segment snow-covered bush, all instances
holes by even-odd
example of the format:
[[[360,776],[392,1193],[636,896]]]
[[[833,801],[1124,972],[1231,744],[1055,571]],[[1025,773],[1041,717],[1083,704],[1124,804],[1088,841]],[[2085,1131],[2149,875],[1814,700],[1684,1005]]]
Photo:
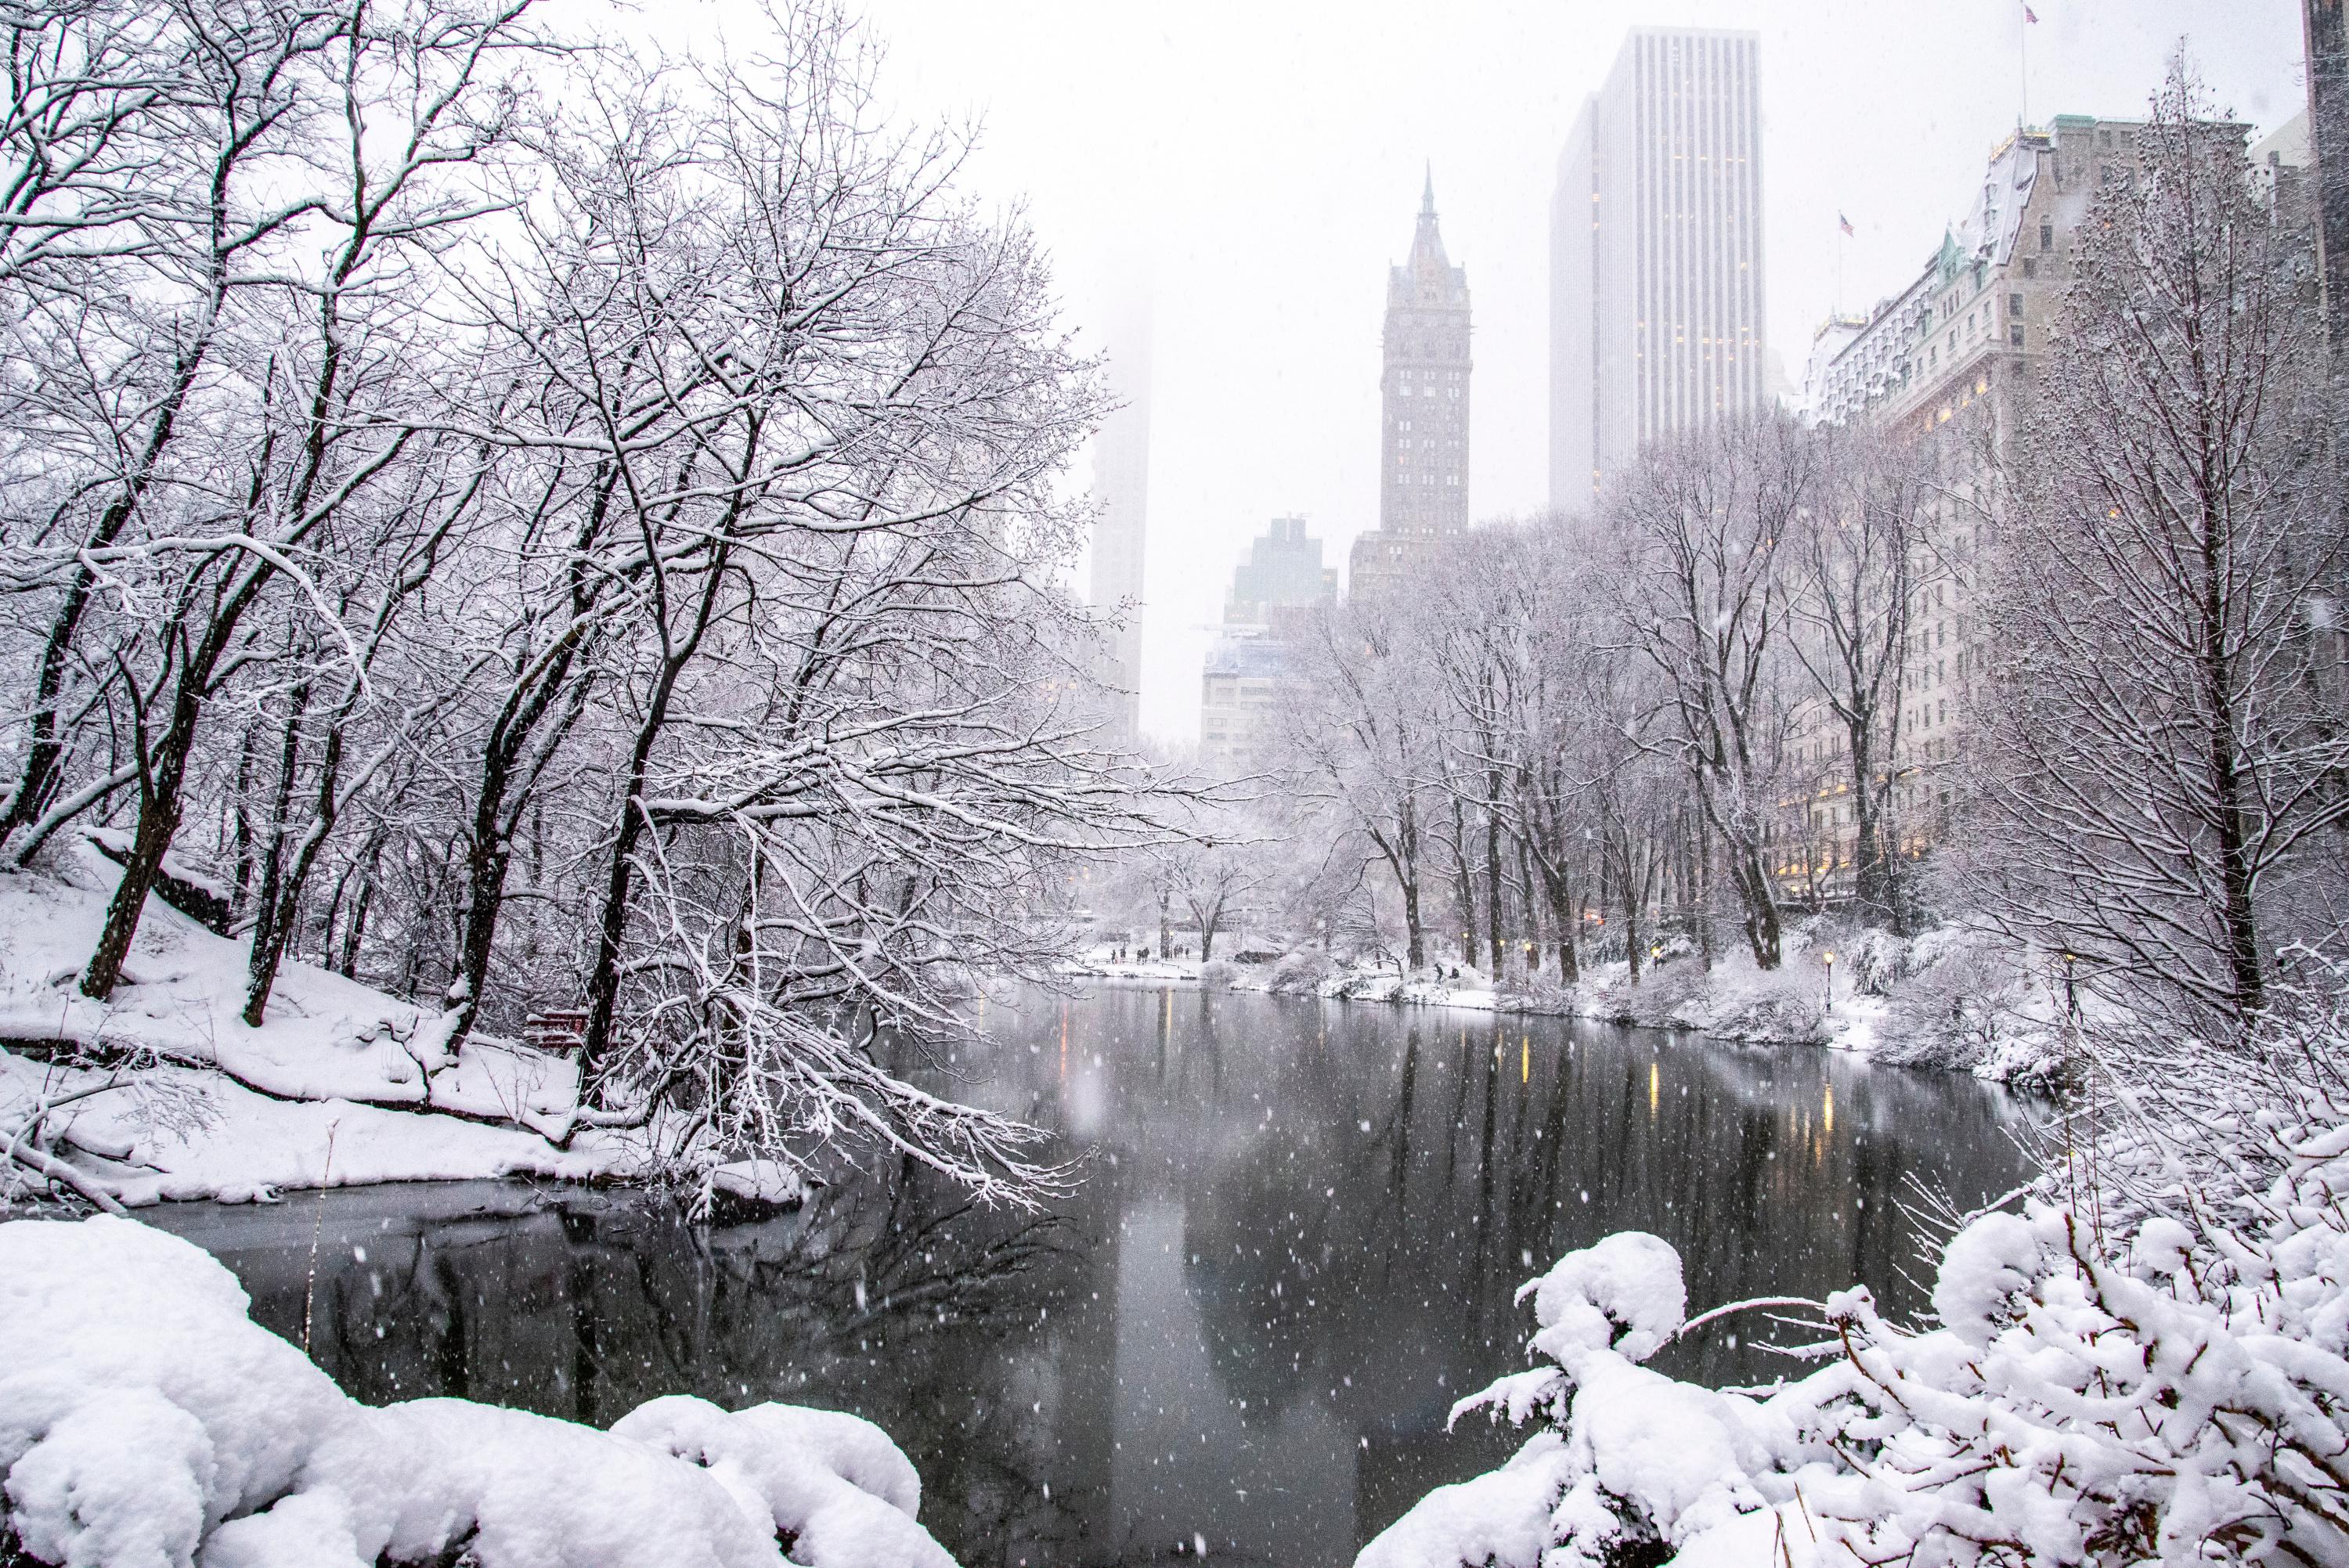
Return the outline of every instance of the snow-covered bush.
[[[1313,994],[1336,973],[1336,965],[1328,954],[1320,949],[1305,948],[1292,951],[1282,957],[1275,967],[1269,988],[1275,995]]]
[[[1360,1568],[1557,1567],[1626,1563],[1945,1565],[2349,1562],[2349,1085],[2337,1068],[2343,1016],[2330,1006],[2278,1025],[2258,1054],[2175,1047],[2154,1088],[2111,1094],[2095,1107],[2108,1130],[2012,1212],[2000,1206],[1964,1219],[1938,1254],[1930,1326],[1889,1323],[1861,1286],[1814,1302],[1743,1304],[1809,1312],[1826,1323],[1817,1370],[1760,1396],[1681,1385],[1639,1363],[1713,1315],[1685,1323],[1678,1258],[1655,1237],[1621,1233],[1567,1257],[1520,1293],[1536,1295],[1535,1367],[1460,1403],[1541,1426],[1508,1469],[1431,1496],[1363,1551]]]
[[[1791,963],[1769,971],[1756,968],[1740,954],[1708,975],[1710,1016],[1701,1021],[1708,1032],[1726,1038],[1778,1041],[1817,1041],[1826,1038],[1825,976],[1806,963]]]
[[[1852,994],[1880,998],[1890,995],[1895,985],[1909,975],[1911,957],[1910,943],[1882,929],[1868,928],[1847,933],[1833,944]]]
[[[2028,975],[2011,944],[1985,933],[1951,927],[1928,932],[1911,944],[1903,978],[1890,989],[1878,1053],[1878,1058],[1896,1063],[1971,1068],[1989,1060],[2024,1031],[2037,1034],[2024,1009],[2030,999]]]
[[[1207,988],[1227,990],[1233,986],[1238,976],[1236,965],[1227,960],[1215,959],[1202,965],[1199,974],[1200,983]]]
[[[835,1568],[951,1568],[951,1560],[916,1522],[920,1486],[912,1467],[879,1429],[851,1415],[769,1404],[730,1413],[694,1398],[655,1398],[606,1431],[459,1399],[426,1398],[374,1409],[349,1399],[295,1347],[250,1322],[245,1295],[228,1271],[194,1245],[131,1222],[102,1216],[78,1224],[26,1221],[0,1225],[0,1559],[91,1568],[346,1568],[460,1561],[478,1568],[780,1568],[786,1562]]]

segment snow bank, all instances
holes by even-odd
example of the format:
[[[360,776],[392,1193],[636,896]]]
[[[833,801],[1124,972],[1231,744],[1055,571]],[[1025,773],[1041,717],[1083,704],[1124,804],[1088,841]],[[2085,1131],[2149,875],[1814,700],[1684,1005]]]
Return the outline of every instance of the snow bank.
[[[621,1139],[585,1133],[564,1150],[535,1132],[336,1099],[286,1102],[254,1093],[212,1071],[163,1067],[129,1074],[48,1066],[0,1049],[0,1129],[20,1126],[37,1103],[88,1089],[103,1090],[55,1115],[63,1156],[77,1169],[97,1178],[128,1208],[180,1200],[268,1201],[285,1190],[405,1181],[480,1180],[521,1176],[584,1181],[612,1179],[636,1168],[638,1157]]]
[[[450,1019],[304,963],[285,964],[263,1027],[243,1023],[246,947],[154,901],[143,917],[124,984],[106,1005],[80,995],[77,979],[102,923],[113,872],[99,862],[67,877],[0,872],[0,1140],[14,1137],[45,1106],[34,1142],[128,1206],[180,1199],[264,1200],[287,1188],[522,1176],[582,1180],[617,1178],[643,1166],[642,1137],[594,1130],[564,1139],[577,1109],[577,1071],[571,1061],[478,1033],[454,1054],[446,1045]]]
[[[2046,996],[2023,959],[1985,932],[1965,924],[1942,925],[1905,939],[1820,915],[1787,928],[1782,966],[1763,972],[1743,948],[1726,948],[1708,968],[1680,937],[1634,983],[1625,961],[1585,961],[1581,980],[1568,987],[1542,975],[1495,977],[1467,965],[1454,981],[1442,969],[1406,977],[1390,961],[1338,963],[1314,949],[1292,954],[1274,968],[1240,969],[1228,979],[1229,989],[1478,1011],[1586,1017],[1630,1026],[1688,1031],[1748,1043],[1822,1045],[1900,1064],[1959,1068],[1995,1081],[2029,1081],[2047,1075],[2056,1045]],[[1200,966],[1178,963],[1140,965],[1092,965],[1070,971],[1095,977],[1196,983]],[[1830,1006],[1828,954],[1835,956]]]
[[[0,1040],[50,1042],[150,1053],[181,1064],[215,1067],[267,1097],[445,1109],[560,1133],[577,1103],[577,1068],[570,1061],[476,1033],[455,1057],[446,1047],[452,1019],[290,957],[283,965],[261,1028],[243,1022],[248,948],[150,898],[120,984],[103,1004],[80,995],[78,981],[102,928],[114,872],[101,861],[82,866],[71,880],[34,872],[0,873],[0,927],[9,937],[0,954]]]
[[[752,1568],[790,1562],[826,1568],[951,1568],[951,1561],[916,1521],[920,1488],[911,1466],[880,1429],[849,1415],[769,1404],[730,1413],[696,1398],[657,1398],[604,1431],[525,1413],[439,1398],[374,1408],[349,1400],[294,1346],[252,1324],[234,1277],[198,1247],[131,1222],[102,1216],[82,1222],[0,1223],[0,1477],[8,1528],[33,1559],[82,1568],[289,1568],[464,1561],[487,1568]]]

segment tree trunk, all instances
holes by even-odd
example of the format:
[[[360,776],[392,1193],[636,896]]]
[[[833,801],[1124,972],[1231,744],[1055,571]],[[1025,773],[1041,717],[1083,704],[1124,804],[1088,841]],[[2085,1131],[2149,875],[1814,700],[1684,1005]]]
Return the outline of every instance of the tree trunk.
[[[1518,899],[1525,924],[1523,945],[1529,977],[1539,969],[1540,932],[1539,905],[1526,837],[1521,833],[1512,833],[1517,872],[1516,884]]]
[[[294,787],[299,762],[302,721],[306,710],[309,690],[307,682],[297,683],[288,695],[281,746],[280,767],[260,853],[260,881],[249,951],[247,995],[243,1016],[248,1026],[260,1027],[297,895],[291,901],[285,896],[285,847]]]
[[[1705,813],[1700,810],[1695,812],[1694,847],[1692,865],[1694,885],[1693,916],[1702,967],[1709,973],[1717,960],[1712,918],[1713,851],[1711,828]]]
[[[1575,908],[1569,875],[1563,868],[1554,871],[1546,856],[1538,861],[1545,890],[1551,908],[1561,983],[1569,985],[1579,982],[1579,968],[1578,944],[1578,913]]]
[[[1490,803],[1485,808],[1485,858],[1487,948],[1490,960],[1489,971],[1496,984],[1504,974],[1505,960],[1502,928],[1502,872],[1497,811]],[[1498,798],[1498,777],[1487,775],[1488,801]]]
[[[160,746],[146,757],[141,777],[140,805],[132,841],[96,949],[79,982],[82,994],[95,1000],[108,1000],[121,978],[149,892],[152,891],[179,828],[183,803],[185,777],[203,703],[204,688],[224,637],[217,620],[211,634],[184,667],[174,687],[171,716]]]
[[[1467,834],[1464,810],[1455,794],[1451,802],[1455,883],[1458,896],[1461,930],[1459,950],[1461,962],[1473,965],[1475,958],[1476,900],[1474,870],[1467,853]]]
[[[335,829],[338,816],[340,779],[346,726],[357,688],[353,686],[327,727],[319,762],[319,777],[310,820],[280,877],[281,889],[274,903],[265,900],[262,910],[269,923],[266,931],[256,925],[251,955],[244,1021],[254,1028],[261,1026],[283,957],[293,934],[306,884],[319,853]],[[331,944],[331,924],[326,940]]]
[[[2251,834],[2235,748],[2239,721],[2224,645],[2227,634],[2221,583],[2224,521],[2206,516],[2203,531],[2202,660],[2209,703],[2209,744],[2213,788],[2212,815],[2218,835],[2224,901],[2225,944],[2237,1023],[2246,1026],[2264,1006],[2264,990],[2248,850]]]
[[[1883,840],[1883,801],[1875,775],[1872,725],[1863,719],[1847,725],[1855,819],[1855,898],[1864,919],[1899,934],[1901,923],[1895,885],[1897,867]]]
[[[588,988],[588,1022],[578,1058],[583,1098],[596,1083],[611,1044],[618,985],[621,946],[631,903],[635,850],[648,821],[644,797],[651,754],[663,730],[678,682],[694,657],[710,623],[728,570],[731,546],[721,541],[711,551],[692,621],[684,638],[668,649],[647,702],[631,753],[598,929],[597,953]],[[730,528],[740,513],[739,497],[724,521]]]

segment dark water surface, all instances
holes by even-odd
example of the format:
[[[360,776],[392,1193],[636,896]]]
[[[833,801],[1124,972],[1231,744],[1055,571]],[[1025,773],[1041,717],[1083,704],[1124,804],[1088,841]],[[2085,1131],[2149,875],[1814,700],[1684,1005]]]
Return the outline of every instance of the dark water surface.
[[[921,1470],[924,1522],[965,1564],[1113,1564],[1209,1554],[1299,1568],[1341,1562],[1428,1489],[1498,1463],[1517,1439],[1475,1418],[1444,1432],[1452,1401],[1526,1364],[1516,1285],[1566,1251],[1622,1228],[1655,1231],[1683,1254],[1692,1310],[1752,1295],[1816,1295],[1860,1279],[1898,1312],[1922,1308],[1904,1198],[1913,1176],[1971,1206],[2013,1185],[2024,1164],[2007,1135],[2023,1119],[2005,1098],[1964,1078],[1880,1068],[1815,1048],[1756,1049],[1579,1024],[1157,989],[1117,988],[990,1009],[991,1040],[956,1092],[1048,1125],[1088,1161],[1083,1186],[1044,1215],[975,1210],[937,1182],[895,1168],[843,1181],[799,1213],[753,1223],[693,1228],[650,1198],[484,1183],[347,1191],[263,1208],[177,1205],[149,1216],[217,1253],[248,1285],[259,1320],[298,1341],[314,1225],[324,1220],[311,1332],[316,1357],[350,1394],[373,1403],[444,1392],[605,1425],[651,1396],[690,1391],[732,1407],[771,1398],[854,1410],[885,1427]],[[1766,1381],[1790,1366],[1736,1336],[1773,1331],[1751,1318],[1669,1349],[1658,1366],[1717,1383]]]

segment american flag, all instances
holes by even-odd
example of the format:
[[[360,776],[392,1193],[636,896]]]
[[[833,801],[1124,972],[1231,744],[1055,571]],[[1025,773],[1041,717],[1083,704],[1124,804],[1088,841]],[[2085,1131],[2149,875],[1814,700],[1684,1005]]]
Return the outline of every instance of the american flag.
[[[1839,226],[1842,233],[1846,236],[1854,236],[1856,232],[1853,226],[1847,218],[1839,211],[1838,216]]]
[[[2025,4],[2023,7],[2024,18],[2027,24],[2037,24],[2039,19],[2029,5]]]

